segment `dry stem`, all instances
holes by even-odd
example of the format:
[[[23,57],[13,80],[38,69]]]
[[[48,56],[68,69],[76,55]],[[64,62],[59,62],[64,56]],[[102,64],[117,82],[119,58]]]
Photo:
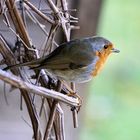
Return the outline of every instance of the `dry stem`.
[[[48,89],[48,85],[49,81],[48,76],[47,76],[45,71],[41,69],[41,76],[39,80],[40,84],[44,87],[35,86],[28,82],[26,82],[31,80],[27,79],[25,75],[21,69],[19,69],[15,68],[11,70],[14,75],[11,74],[0,70],[0,79],[15,86],[20,89],[20,91],[25,100],[31,120],[34,132],[34,136],[35,140],[49,139],[48,138],[48,136],[51,130],[52,126],[54,126],[55,134],[57,140],[64,140],[65,138],[64,125],[64,118],[63,111],[57,101],[61,101],[69,105],[74,106],[78,106],[79,102],[76,98],[69,97],[60,93],[63,89],[57,89],[57,91],[52,90]],[[32,51],[32,52],[29,50],[34,50],[32,43],[25,26],[24,23],[26,23],[25,14],[27,9],[27,11],[37,23],[37,24],[42,30],[46,35],[49,35],[47,43],[47,46],[50,46],[51,43],[55,43],[54,38],[55,35],[57,30],[57,27],[62,27],[62,29],[64,33],[67,40],[68,42],[70,39],[70,32],[72,28],[77,28],[74,26],[70,25],[70,22],[77,22],[75,18],[75,21],[70,20],[70,15],[67,13],[68,9],[66,0],[62,0],[60,1],[61,3],[62,11],[56,6],[52,0],[47,0],[50,8],[51,9],[53,14],[53,18],[51,20],[51,18],[47,16],[35,7],[32,3],[27,0],[22,1],[25,3],[21,6],[25,6],[26,7],[22,9],[22,13],[24,13],[24,17],[23,21],[17,8],[15,0],[7,0],[3,2],[6,3],[7,8],[14,25],[15,31],[10,27],[9,17],[4,12],[3,14],[6,18],[5,17],[5,22],[9,28],[16,36],[18,38],[22,40],[23,46],[25,48],[25,52],[27,52],[26,57],[26,59],[30,60],[32,59],[39,58],[38,51]],[[40,125],[40,121],[36,112],[36,108],[32,103],[31,93],[33,93],[42,97],[43,97],[45,101],[47,99],[50,108],[53,107],[53,110],[50,110],[50,114],[48,123],[46,127],[45,137],[42,133],[41,127]],[[0,47],[1,45],[0,51],[4,58],[7,65],[15,64],[17,59],[8,47],[2,37],[1,35],[0,38]],[[33,11],[38,14],[38,15],[52,25],[51,29],[56,29],[54,30],[50,30],[49,34],[44,28],[43,29],[40,23],[37,19],[33,14]],[[6,6],[1,5],[2,9],[6,8],[4,7]],[[44,49],[46,54],[46,50],[48,52],[48,48]],[[56,99],[52,102],[53,101],[48,99]],[[18,78],[16,74],[22,78]],[[28,9],[27,4],[30,8]],[[54,120],[54,115],[56,119]],[[35,73],[37,74],[36,70]],[[31,7],[32,10],[30,10]],[[10,55],[7,54],[9,53]]]
[[[56,91],[47,89],[43,87],[38,86],[28,83],[24,81],[18,77],[14,75],[9,73],[2,70],[0,70],[0,79],[20,89],[24,89],[24,90],[28,91],[29,94],[33,93],[37,95],[43,96],[48,98],[52,98],[63,102],[69,105],[78,106],[79,104],[79,103],[78,99],[71,97],[68,96],[61,93],[57,92]]]

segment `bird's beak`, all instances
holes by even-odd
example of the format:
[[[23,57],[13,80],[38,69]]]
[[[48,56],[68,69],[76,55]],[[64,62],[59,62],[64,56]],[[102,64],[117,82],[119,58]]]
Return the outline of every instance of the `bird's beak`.
[[[112,47],[111,52],[115,53],[119,53],[120,51],[117,49],[113,48]]]

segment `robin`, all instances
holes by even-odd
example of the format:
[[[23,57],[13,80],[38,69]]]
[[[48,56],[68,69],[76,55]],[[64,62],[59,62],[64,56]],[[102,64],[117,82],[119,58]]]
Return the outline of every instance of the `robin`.
[[[119,53],[119,50],[115,49],[112,43],[108,40],[102,37],[87,37],[89,38],[76,39],[62,44],[51,53],[48,55],[38,59],[32,61],[19,64],[12,65],[5,68],[5,70],[15,67],[24,66],[29,66],[31,69],[36,70],[46,69],[49,75],[58,79],[77,83],[81,83],[86,82],[92,79],[92,77],[96,76],[99,72],[104,64],[106,60],[111,53]]]

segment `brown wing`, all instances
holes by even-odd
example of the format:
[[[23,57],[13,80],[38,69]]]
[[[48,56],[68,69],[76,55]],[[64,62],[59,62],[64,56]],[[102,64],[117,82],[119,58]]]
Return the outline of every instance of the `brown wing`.
[[[76,69],[87,66],[87,65],[91,64],[96,56],[95,55],[93,52],[91,44],[87,39],[77,39],[69,42],[65,43],[61,45],[56,49],[47,57],[41,62],[39,66],[32,68],[35,69],[40,69],[44,68],[49,69]]]

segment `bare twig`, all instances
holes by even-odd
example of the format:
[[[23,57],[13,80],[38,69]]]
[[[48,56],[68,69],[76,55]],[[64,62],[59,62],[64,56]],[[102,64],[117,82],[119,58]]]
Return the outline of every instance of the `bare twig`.
[[[51,110],[49,117],[49,122],[48,120],[47,126],[45,132],[44,139],[42,140],[48,140],[49,138],[50,133],[52,129],[53,123],[55,116],[56,111],[58,103],[59,102],[55,100],[52,105]]]
[[[78,120],[77,111],[75,106],[74,106],[71,108],[73,120],[73,124],[74,128],[77,128],[78,126]],[[75,90],[75,84],[71,82],[71,87],[73,90],[74,92]]]
[[[33,4],[32,5],[29,1],[25,0],[24,1],[33,11],[34,9],[34,13],[35,12],[41,17],[47,21],[52,24],[55,24],[55,22],[51,19],[41,12],[40,13],[40,9],[39,11]]]
[[[23,22],[20,15],[19,14],[17,7],[15,5],[15,1],[13,0],[6,0],[6,4],[9,10],[9,13],[13,21],[13,23],[17,26],[15,26],[17,31],[24,42],[26,42],[27,46],[31,46],[31,41],[30,43],[29,37]]]
[[[55,99],[63,102],[69,105],[78,106],[79,104],[78,99],[64,95],[58,92],[44,88],[44,87],[35,86],[35,85],[28,83],[24,81],[18,77],[2,70],[0,70],[0,79],[18,88],[23,89],[30,92],[31,93],[32,93],[42,96]]]
[[[46,44],[48,44],[44,47],[44,51],[43,55],[45,55],[45,53],[50,53],[52,50],[52,48],[54,40],[55,35],[58,28],[58,27],[59,26],[55,25],[56,26],[52,25],[50,31],[49,35],[48,36]]]
[[[69,27],[67,25],[68,21],[69,22],[67,18],[65,18],[63,14],[55,5],[52,0],[47,0],[50,7],[57,17],[59,21],[59,24],[61,24],[63,30],[66,38],[68,42],[70,40],[70,36]]]
[[[47,140],[49,137],[49,135],[51,131],[53,124],[55,116],[56,111],[58,104],[58,100],[54,100],[52,104],[51,111],[49,116],[49,120],[47,124],[45,133],[44,138],[44,140]],[[62,87],[61,88],[62,84],[61,81],[58,80],[57,89],[58,92],[60,92]]]

